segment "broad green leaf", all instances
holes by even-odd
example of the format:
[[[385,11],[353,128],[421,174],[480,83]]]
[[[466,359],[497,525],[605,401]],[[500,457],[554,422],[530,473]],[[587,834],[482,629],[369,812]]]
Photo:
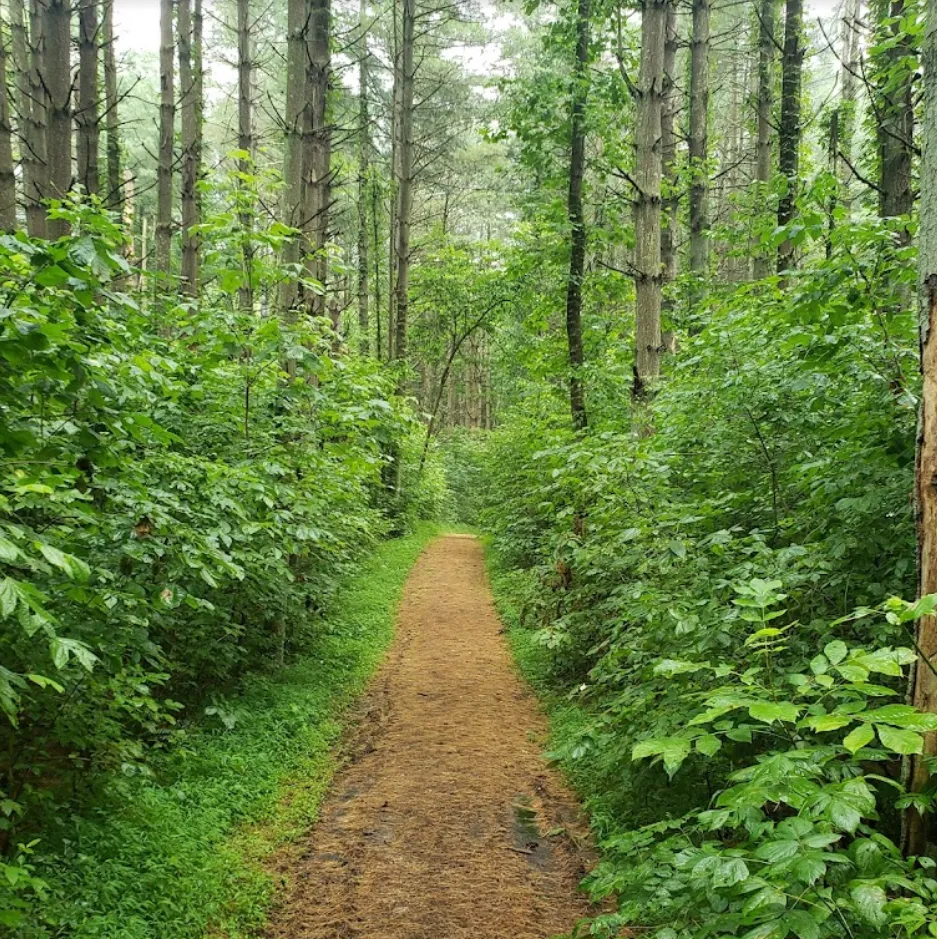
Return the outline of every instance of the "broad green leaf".
[[[848,652],[846,644],[839,640],[835,640],[824,646],[824,653],[828,660],[834,665],[838,665],[845,659]]]
[[[888,749],[903,755],[920,754],[923,750],[923,737],[915,731],[892,727],[880,723],[876,728],[882,745]]]
[[[851,753],[855,753],[874,739],[874,732],[872,726],[868,724],[860,724],[850,733],[843,739],[843,744]]]
[[[887,900],[887,896],[883,888],[875,884],[859,883],[851,888],[850,895],[860,916],[872,925],[879,926],[885,923],[886,917],[884,909]]]
[[[764,701],[751,704],[748,709],[749,715],[754,719],[770,724],[776,721],[794,722],[799,718],[800,708],[791,702],[774,702]]]

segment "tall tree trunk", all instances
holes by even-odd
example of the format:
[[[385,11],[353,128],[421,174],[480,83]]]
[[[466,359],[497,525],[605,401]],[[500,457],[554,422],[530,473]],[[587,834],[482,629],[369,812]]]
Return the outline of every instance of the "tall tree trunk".
[[[239,159],[239,170],[244,177],[254,173],[254,145],[252,103],[252,64],[250,6],[250,0],[238,0],[238,147],[242,155]],[[253,289],[253,206],[249,201],[250,191],[241,193],[239,220],[241,235],[242,270],[244,281],[239,290],[239,304],[241,309],[247,312],[252,311],[254,306]],[[244,182],[238,184],[243,188]]]
[[[902,32],[900,21],[905,14],[905,0],[879,0],[876,19],[879,24],[875,38],[886,48],[876,55],[875,82],[878,87],[876,98],[878,129],[880,188],[879,213],[883,219],[910,215],[913,207],[912,171],[914,127],[913,68],[907,65],[916,61],[916,50],[911,39]],[[910,232],[904,228],[900,236],[903,243],[910,242]]]
[[[34,56],[31,50],[25,10],[23,0],[11,0],[9,4],[13,61],[16,74],[15,99],[19,134],[24,197],[28,233],[34,237],[44,237],[46,233],[45,212],[40,203],[42,196],[42,179],[45,166],[45,143],[44,124],[37,120],[37,111],[42,101],[33,98],[34,86],[33,82]],[[34,25],[40,20],[36,17]]]
[[[662,275],[661,256],[661,182],[662,178],[661,125],[665,78],[664,65],[668,0],[644,0],[642,11],[642,33],[639,78],[636,90],[637,106],[636,134],[635,271],[636,311],[633,397],[639,401],[649,395],[660,372]]]
[[[48,114],[47,153],[50,195],[57,200],[66,198],[72,186],[72,108],[71,47],[71,0],[48,0],[44,10],[45,28],[45,48],[43,58],[43,75],[49,103]],[[68,233],[69,227],[64,220],[50,220],[48,227],[51,237],[58,237]]]
[[[374,261],[374,275],[373,279],[375,295],[375,349],[377,360],[383,360],[382,331],[381,265],[381,247],[379,221],[379,213],[381,202],[378,181],[373,179],[371,189],[372,252]]]
[[[168,275],[171,271],[172,215],[173,201],[173,154],[175,107],[174,48],[173,22],[174,0],[160,0],[160,110],[157,179],[157,210],[155,238],[155,271],[161,275]]]
[[[360,0],[359,11],[358,65],[359,95],[358,121],[359,125],[357,199],[358,228],[357,233],[357,295],[360,353],[367,356],[370,352],[369,295],[369,250],[368,207],[369,168],[371,144],[370,138],[369,89],[369,56],[367,42],[367,0]]]
[[[920,342],[923,383],[918,428],[916,472],[916,505],[920,596],[937,592],[937,487],[933,484],[937,476],[937,0],[928,0],[923,55],[924,99],[920,213]],[[916,641],[921,654],[912,676],[911,697],[915,706],[928,713],[937,713],[937,678],[933,670],[937,663],[937,616],[932,615],[918,619]],[[934,814],[922,816],[912,807],[905,818],[903,845],[907,854],[923,856],[933,842]],[[937,756],[937,734],[931,732],[925,736],[924,753],[911,758],[907,783],[912,791],[919,792],[929,784],[927,761]]]
[[[197,195],[200,137],[199,117],[200,107],[194,57],[194,36],[192,12],[192,0],[178,0],[178,20],[177,24],[181,113],[181,193],[182,241],[182,288],[186,294],[193,297],[199,294],[199,237],[195,229],[199,222],[198,200]]]
[[[676,277],[676,252],[675,248],[678,219],[679,200],[676,191],[676,140],[674,128],[677,105],[674,79],[679,38],[677,30],[677,16],[675,3],[669,3],[667,13],[664,65],[666,86],[662,112],[661,150],[662,154],[662,186],[663,190],[661,248],[664,283],[672,283]],[[667,313],[673,306],[673,299],[665,296],[662,301],[662,309]]]
[[[844,201],[848,204],[850,200],[848,190],[853,175],[851,167],[854,158],[853,149],[855,127],[858,83],[862,8],[861,0],[845,0],[841,24],[841,39],[840,98],[838,124],[838,175],[842,184]]]
[[[285,224],[296,230],[303,229],[303,196],[302,133],[307,105],[305,93],[306,77],[306,34],[307,16],[305,0],[288,0],[287,49],[287,76],[285,112],[284,179],[282,218]],[[289,274],[281,285],[279,302],[282,311],[288,315],[295,311],[298,293],[295,275]],[[301,240],[298,235],[287,240],[282,253],[283,264],[296,268],[299,264]]]
[[[782,89],[779,137],[779,170],[786,183],[778,208],[778,227],[786,226],[794,220],[799,177],[799,158],[802,132],[801,109],[801,93],[804,52],[803,29],[803,0],[786,0],[785,29],[782,62]],[[789,269],[794,265],[794,247],[787,238],[778,248],[777,266],[779,273]]]
[[[121,165],[118,104],[118,82],[114,25],[114,0],[104,0],[102,24],[104,69],[106,145],[107,179],[107,204],[118,213],[122,213],[123,192],[122,187],[123,175]]]
[[[99,82],[98,77],[99,55],[98,15],[97,0],[79,0],[79,64],[78,105],[76,120],[78,130],[77,163],[78,181],[87,194],[98,194],[100,190],[99,163]]]
[[[414,83],[415,0],[402,0],[399,115],[397,131],[397,158],[398,168],[396,214],[396,248],[394,357],[405,361],[408,354],[408,308],[410,253],[410,230],[412,203],[412,179]]]
[[[581,321],[582,299],[582,286],[585,268],[586,233],[583,209],[583,182],[585,170],[586,109],[589,82],[590,0],[578,0],[576,24],[577,32],[576,58],[571,96],[571,143],[568,200],[568,217],[570,225],[570,257],[566,296],[566,323],[568,346],[570,403],[573,428],[577,431],[585,430],[588,422],[585,402],[582,371],[584,360]]]
[[[8,67],[7,62],[8,57],[5,38],[0,35],[0,230],[10,232],[16,228],[16,191],[12,141],[13,135],[7,78]]]
[[[331,195],[331,148],[330,129],[327,122],[327,104],[330,75],[330,37],[331,17],[330,0],[309,0],[306,66],[306,94],[309,105],[304,126],[303,164],[304,168],[304,213],[309,225],[306,248],[306,274],[321,286],[321,291],[312,291],[305,304],[311,315],[320,316],[326,313],[325,292],[328,276],[327,244]]]
[[[690,114],[689,157],[691,177],[689,197],[689,224],[690,232],[689,265],[693,275],[703,276],[707,270],[709,258],[708,175],[708,118],[709,94],[710,0],[693,0],[689,105]]]
[[[777,0],[761,0],[758,12],[759,23],[758,34],[757,135],[755,177],[758,184],[756,199],[760,204],[767,196],[772,182],[772,164],[774,81],[775,40]],[[754,259],[754,275],[758,280],[769,276],[772,269],[771,260],[763,249],[759,248]]]
[[[387,356],[388,361],[395,359],[394,345],[396,321],[396,287],[397,265],[398,225],[399,155],[399,137],[402,84],[399,0],[390,0],[392,17],[392,49],[393,83],[391,98],[390,133],[390,169],[388,261],[387,277],[388,285]]]

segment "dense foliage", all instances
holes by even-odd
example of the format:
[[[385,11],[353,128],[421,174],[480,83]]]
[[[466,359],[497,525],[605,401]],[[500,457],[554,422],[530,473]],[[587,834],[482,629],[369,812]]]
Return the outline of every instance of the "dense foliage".
[[[287,325],[279,318],[239,313],[222,287],[199,303],[142,301],[117,228],[101,214],[81,206],[67,210],[74,234],[51,243],[31,240],[21,233],[0,238],[0,280],[5,295],[0,333],[3,482],[0,497],[0,633],[4,650],[0,679],[3,872],[0,907],[5,925],[14,925],[43,884],[29,874],[32,865],[80,835],[61,822],[99,799],[113,799],[114,779],[146,779],[158,751],[178,753],[197,724],[227,725],[225,698],[245,675],[276,669],[310,646],[337,586],[391,525],[381,471],[393,445],[412,455],[421,441],[414,419],[395,393],[395,377],[366,358],[334,356],[331,327],[313,319]],[[440,502],[435,466],[393,499],[395,526]]]
[[[624,396],[614,396],[614,363],[593,371],[591,427],[585,436],[570,432],[563,386],[550,397],[519,384],[516,403],[490,437],[457,445],[462,477],[486,497],[480,520],[491,533],[499,594],[540,648],[541,676],[551,695],[566,695],[581,717],[561,726],[556,754],[588,797],[604,858],[588,882],[595,897],[618,897],[619,912],[598,918],[592,930],[611,937],[624,925],[662,936],[899,936],[926,931],[937,913],[932,859],[903,859],[899,846],[903,755],[921,751],[921,734],[937,721],[904,705],[905,666],[914,661],[910,623],[934,604],[910,607],[895,598],[915,595],[914,538],[911,504],[917,391],[914,318],[901,301],[914,261],[886,223],[870,219],[837,229],[829,258],[821,254],[781,292],[773,281],[714,288],[687,328],[651,408],[652,433]],[[825,238],[819,213],[803,235],[805,249]],[[541,367],[543,338],[533,341],[532,369]],[[912,797],[929,806],[931,794]]]

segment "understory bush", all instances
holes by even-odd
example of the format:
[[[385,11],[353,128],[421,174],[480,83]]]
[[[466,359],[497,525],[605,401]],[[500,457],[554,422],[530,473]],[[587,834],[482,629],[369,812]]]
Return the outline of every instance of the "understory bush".
[[[81,205],[64,210],[74,234],[54,242],[31,240],[22,232],[0,237],[0,456],[6,469],[0,482],[0,708],[0,858],[0,922],[14,928],[44,887],[32,872],[50,849],[48,831],[58,829],[58,851],[82,853],[82,808],[108,796],[117,781],[150,777],[155,755],[183,753],[197,725],[227,721],[225,700],[247,676],[274,670],[309,648],[325,627],[322,613],[360,558],[388,531],[388,498],[381,474],[391,452],[412,452],[418,424],[395,390],[396,379],[368,357],[332,355],[334,335],[325,320],[302,319],[294,323],[239,311],[235,288],[206,290],[203,302],[152,300],[124,258],[120,231],[107,217]],[[403,466],[411,517],[431,514],[443,497],[436,463],[427,489]],[[61,820],[75,818],[73,835]]]
[[[773,281],[716,287],[680,332],[680,344],[652,401],[633,409],[614,345],[593,348],[587,378],[590,426],[581,436],[570,432],[565,390],[520,392],[485,443],[480,481],[499,595],[530,639],[520,644],[561,720],[554,754],[587,797],[603,858],[587,883],[595,898],[617,897],[617,909],[591,923],[593,934],[615,936],[623,928],[668,939],[724,935],[761,939],[915,935],[936,929],[937,887],[931,858],[904,858],[900,849],[902,811],[932,807],[933,793],[905,794],[901,766],[937,721],[904,705],[913,621],[934,607],[931,598],[911,607],[897,598],[915,594],[915,549],[911,502],[917,393],[914,318],[908,308],[914,260],[885,222],[869,219],[833,232],[830,252],[790,277],[783,293]],[[525,352],[513,349],[512,368]]]

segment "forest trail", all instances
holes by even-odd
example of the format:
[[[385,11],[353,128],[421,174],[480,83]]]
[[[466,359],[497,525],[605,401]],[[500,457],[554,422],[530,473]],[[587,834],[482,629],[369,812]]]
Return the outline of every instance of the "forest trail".
[[[402,598],[395,642],[366,699],[345,766],[337,776],[318,823],[303,844],[279,862],[289,884],[266,935],[270,939],[543,939],[567,931],[590,910],[577,885],[589,860],[576,801],[540,757],[547,726],[534,698],[514,671],[486,579],[481,548],[474,537],[450,535],[433,542],[414,567]]]

